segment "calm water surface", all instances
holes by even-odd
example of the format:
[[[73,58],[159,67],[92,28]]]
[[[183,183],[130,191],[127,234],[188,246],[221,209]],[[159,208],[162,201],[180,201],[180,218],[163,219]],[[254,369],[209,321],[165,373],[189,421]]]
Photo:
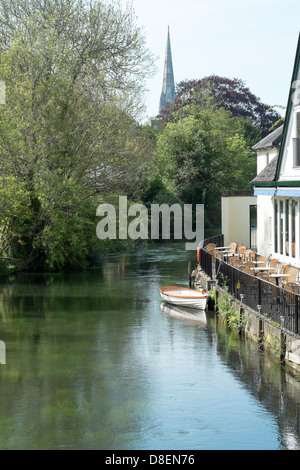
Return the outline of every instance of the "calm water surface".
[[[0,281],[0,338],[6,345],[6,364],[0,364],[0,449],[127,449],[131,450],[262,449],[300,449],[300,383],[277,363],[258,351],[256,346],[224,329],[217,321],[213,313],[206,313],[206,323],[186,317],[181,317],[162,311],[158,288],[164,285],[187,285],[187,261],[194,258],[194,253],[184,250],[184,244],[165,244],[133,254],[110,255],[99,260],[99,266],[85,271],[65,274],[21,275]]]

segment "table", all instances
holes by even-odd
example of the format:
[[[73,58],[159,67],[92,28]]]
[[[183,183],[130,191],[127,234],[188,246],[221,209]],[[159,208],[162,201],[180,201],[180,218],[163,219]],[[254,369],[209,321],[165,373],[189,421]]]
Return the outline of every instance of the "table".
[[[275,269],[274,267],[262,266],[260,267],[250,267],[250,269],[252,269],[256,271],[260,271],[259,270],[263,271],[270,270],[268,271],[272,270],[276,270]]]
[[[284,277],[288,277],[291,275],[289,274],[270,274],[270,276],[268,277],[275,278],[276,278],[276,284],[279,285],[279,278]]]

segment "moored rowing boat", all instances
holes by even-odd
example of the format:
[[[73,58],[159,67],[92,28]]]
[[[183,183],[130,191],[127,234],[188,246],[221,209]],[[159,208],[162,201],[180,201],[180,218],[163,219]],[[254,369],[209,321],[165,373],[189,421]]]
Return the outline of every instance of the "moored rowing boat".
[[[197,309],[205,309],[207,301],[208,294],[205,292],[187,288],[181,287],[168,286],[168,287],[159,288],[161,297],[167,302],[171,304],[186,307]]]

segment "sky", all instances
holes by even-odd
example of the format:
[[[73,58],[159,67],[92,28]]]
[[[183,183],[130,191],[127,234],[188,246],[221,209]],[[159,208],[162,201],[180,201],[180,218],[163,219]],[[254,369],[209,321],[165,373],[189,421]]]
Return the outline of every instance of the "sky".
[[[175,84],[187,79],[200,79],[213,74],[225,77],[241,79],[254,95],[269,106],[278,105],[286,107],[300,28],[300,0],[131,0],[137,19],[137,25],[143,28],[147,46],[156,58],[156,74],[146,81],[147,92],[145,96],[146,113],[145,120],[158,114],[159,101],[162,86],[164,61],[168,27],[169,25]],[[284,110],[276,109],[284,116]]]

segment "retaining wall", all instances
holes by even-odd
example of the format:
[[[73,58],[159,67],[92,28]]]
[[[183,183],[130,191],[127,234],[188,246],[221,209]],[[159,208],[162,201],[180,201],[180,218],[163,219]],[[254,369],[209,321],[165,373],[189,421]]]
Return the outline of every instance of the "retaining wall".
[[[245,321],[245,328],[242,332],[253,341],[262,349],[266,350],[282,362],[287,367],[300,374],[300,336],[290,332],[283,327],[275,324],[258,312],[243,304],[238,300],[233,298],[232,303],[233,308],[238,311],[242,309]],[[203,271],[200,269],[194,274],[196,286],[201,285],[205,290],[209,291],[215,289],[216,291],[216,298],[224,298],[226,292],[220,287],[215,285],[211,278]]]

